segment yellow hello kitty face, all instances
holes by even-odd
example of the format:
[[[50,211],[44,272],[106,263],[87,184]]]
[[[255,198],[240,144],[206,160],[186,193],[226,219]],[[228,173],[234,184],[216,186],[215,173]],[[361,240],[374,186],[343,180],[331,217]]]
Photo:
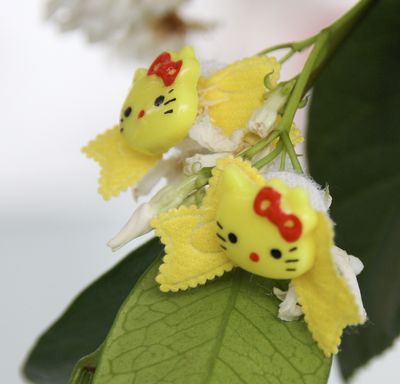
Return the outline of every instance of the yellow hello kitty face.
[[[130,147],[139,152],[152,155],[162,154],[178,143],[186,136],[196,117],[198,107],[197,84],[199,77],[200,67],[192,48],[188,46],[184,48],[179,52],[164,52],[157,57],[148,70],[141,69],[136,72],[132,88],[123,105],[120,117],[120,131],[123,137]]]
[[[226,168],[222,177],[222,197],[217,209],[216,219],[217,237],[223,250],[233,263],[252,273],[274,279],[291,279],[306,273],[313,265],[316,252],[313,231],[317,224],[317,215],[310,204],[306,191],[301,188],[290,188],[282,181],[278,179],[271,180],[262,188],[249,178],[241,169],[234,165],[230,165]]]

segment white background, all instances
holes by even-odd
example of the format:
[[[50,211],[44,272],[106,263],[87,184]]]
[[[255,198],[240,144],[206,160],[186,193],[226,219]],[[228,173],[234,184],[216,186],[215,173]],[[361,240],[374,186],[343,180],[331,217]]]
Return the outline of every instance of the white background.
[[[136,63],[121,60],[110,55],[105,47],[88,45],[79,33],[60,35],[53,26],[42,20],[43,3],[37,0],[3,1],[0,16],[0,198],[0,245],[1,253],[0,276],[1,313],[0,320],[0,349],[1,383],[11,384],[24,382],[18,372],[25,355],[37,336],[55,319],[78,292],[101,273],[113,265],[136,244],[132,245],[113,255],[105,245],[130,215],[133,209],[133,203],[128,193],[107,203],[96,194],[98,166],[79,153],[80,146],[117,121],[120,106],[128,88]],[[212,34],[200,34],[194,42],[202,59],[216,59],[227,62],[254,53],[267,46],[280,42],[305,38],[331,22],[352,5],[355,1],[282,0],[232,1],[192,0],[186,12],[220,21],[219,26]],[[356,376],[352,383],[396,383],[400,346],[398,342],[396,347],[371,363]],[[341,382],[336,367],[330,379],[331,384]],[[285,73],[290,74],[300,62],[296,61]],[[304,117],[300,116],[300,125],[304,126]]]

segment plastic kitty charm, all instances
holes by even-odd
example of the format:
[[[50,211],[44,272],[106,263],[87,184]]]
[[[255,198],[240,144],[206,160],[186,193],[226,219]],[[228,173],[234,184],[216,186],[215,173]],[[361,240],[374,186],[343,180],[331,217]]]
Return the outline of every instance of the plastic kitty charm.
[[[166,52],[157,57],[148,70],[141,69],[136,72],[132,87],[122,107],[120,118],[120,124],[100,135],[83,149],[86,154],[99,162],[102,168],[99,186],[99,191],[105,199],[118,194],[132,185],[159,161],[163,153],[183,139],[192,125],[196,117],[198,105],[197,86],[200,68],[192,48],[186,47],[178,53]]]
[[[199,64],[195,57],[193,50],[188,47],[178,54],[174,54],[175,62],[170,53],[165,52],[158,56],[147,71],[140,70],[136,73],[133,87],[127,97],[122,108],[120,123],[120,132],[127,143],[133,150],[150,155],[160,155],[181,141],[186,135],[196,118],[198,102],[197,91],[197,84],[199,76]]]
[[[248,163],[238,158],[228,157],[218,161],[201,207],[182,207],[163,213],[151,223],[164,244],[166,253],[157,278],[161,291],[174,291],[195,287],[236,267],[240,267],[252,273],[274,279],[291,279],[309,329],[321,349],[327,356],[337,352],[343,330],[346,326],[364,323],[365,314],[358,304],[353,292],[336,268],[333,255],[333,225],[326,213],[313,207],[306,189],[299,187],[290,187],[277,177],[267,181]]]
[[[279,77],[279,65],[275,59],[266,57],[253,57],[244,59],[216,71],[208,77],[200,77],[200,65],[192,48],[188,46],[177,52],[162,52],[147,69],[138,69],[134,77],[132,87],[122,107],[119,124],[99,135],[82,150],[97,161],[102,168],[99,183],[99,192],[106,199],[117,195],[136,183],[162,159],[163,155],[187,137],[192,127],[196,125],[196,119],[206,114],[212,126],[218,129],[223,138],[229,140],[235,130],[244,129],[250,116],[262,104],[265,91],[263,80],[267,73],[271,73],[271,83],[275,86]],[[201,137],[202,133],[198,131],[192,135]],[[201,129],[204,125],[198,124]]]

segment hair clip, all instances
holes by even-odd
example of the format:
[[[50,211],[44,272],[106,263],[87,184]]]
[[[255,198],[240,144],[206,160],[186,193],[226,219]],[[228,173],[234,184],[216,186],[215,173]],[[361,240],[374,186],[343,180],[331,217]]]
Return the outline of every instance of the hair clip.
[[[346,326],[364,323],[365,315],[345,279],[340,275],[334,261],[333,225],[326,212],[315,209],[312,205],[307,190],[302,187],[291,187],[277,176],[267,181],[249,163],[238,158],[228,157],[218,161],[201,207],[181,207],[161,214],[151,222],[165,246],[165,254],[157,279],[163,292],[184,290],[203,284],[237,267],[266,278],[291,280],[309,330],[321,349],[327,356],[337,352],[343,330]]]
[[[198,128],[190,138],[202,137],[205,130],[200,117],[206,115],[209,120],[209,124],[216,128],[222,137],[229,141],[235,130],[245,131],[247,122],[255,110],[263,104],[265,92],[263,79],[267,73],[273,73],[271,82],[276,85],[279,75],[279,65],[275,59],[263,56],[256,56],[241,60],[211,73],[209,77],[200,77],[200,65],[192,48],[188,46],[177,52],[163,52],[153,62],[148,69],[138,69],[135,74],[132,86],[121,110],[119,124],[99,135],[83,148],[83,152],[98,162],[101,167],[99,186],[99,192],[106,199],[117,195],[136,183],[155,167],[164,154],[187,138],[192,128]]]

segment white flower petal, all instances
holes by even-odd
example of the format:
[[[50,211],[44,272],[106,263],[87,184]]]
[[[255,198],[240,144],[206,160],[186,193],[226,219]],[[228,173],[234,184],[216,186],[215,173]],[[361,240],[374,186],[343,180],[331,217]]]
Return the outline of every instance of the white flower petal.
[[[335,246],[332,251],[333,251],[334,260],[340,274],[346,282],[353,294],[355,298],[357,304],[359,308],[360,314],[365,321],[367,319],[367,315],[365,310],[363,306],[361,294],[358,284],[356,276],[363,268],[363,264],[359,259],[354,256],[348,255],[347,252],[340,248]]]
[[[267,98],[264,102],[263,105],[254,112],[248,122],[247,129],[263,138],[267,136],[274,124],[278,115],[279,110],[283,107],[286,102],[288,95],[283,93],[281,87],[277,87],[276,89],[269,93]]]
[[[202,147],[214,153],[217,152],[234,152],[241,143],[245,133],[245,129],[238,129],[234,131],[231,137],[227,137],[220,128],[214,127],[211,122],[207,110],[201,115],[199,116],[189,133],[189,137],[196,142]]]
[[[189,176],[176,183],[167,185],[155,194],[148,203],[141,204],[135,211],[127,223],[122,229],[107,245],[112,248],[113,251],[117,250],[130,241],[150,231],[151,230],[150,223],[153,217],[172,208],[174,208],[182,204],[186,197],[190,195],[194,191],[197,178],[197,176]]]
[[[133,196],[135,200],[142,196],[147,195],[151,192],[161,179],[165,178],[169,182],[175,181],[182,176],[182,160],[179,156],[175,155],[168,159],[163,159],[158,162],[155,167],[145,174],[136,184],[132,189]]]
[[[302,309],[297,303],[297,297],[294,288],[291,282],[288,287],[288,291],[283,291],[278,288],[274,287],[273,290],[274,295],[280,300],[282,301],[279,306],[278,318],[285,321],[290,321],[297,320],[303,313]]]
[[[107,244],[114,252],[132,240],[150,231],[151,229],[150,222],[156,213],[153,207],[148,203],[144,203],[139,206],[125,225],[117,235],[107,243]]]

